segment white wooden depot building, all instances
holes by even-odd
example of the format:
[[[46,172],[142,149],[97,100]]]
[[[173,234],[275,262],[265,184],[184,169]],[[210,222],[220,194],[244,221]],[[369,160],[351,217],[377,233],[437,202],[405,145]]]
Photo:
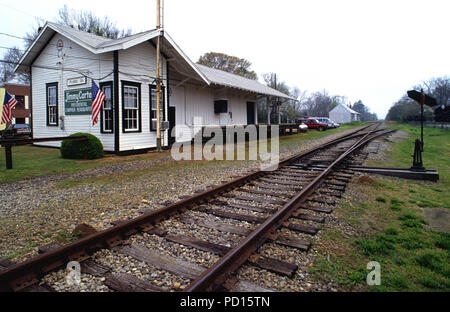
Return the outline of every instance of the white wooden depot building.
[[[343,104],[340,104],[328,113],[331,120],[338,123],[347,123],[355,121],[359,121],[361,120],[360,113],[357,112],[353,110],[347,106]]]
[[[110,39],[98,36],[69,27],[47,22],[20,61],[15,71],[22,72],[31,72],[32,125],[34,138],[67,136],[79,132],[91,133],[100,139],[106,151],[118,153],[150,149],[156,147],[156,123],[151,121],[156,119],[156,92],[155,87],[156,65],[156,36],[162,36],[163,112],[163,120],[168,122],[170,130],[175,125],[193,126],[194,117],[202,117],[203,126],[218,126],[258,124],[256,100],[266,96],[292,99],[286,95],[256,81],[193,63],[183,52],[166,32],[159,30],[148,31],[120,39]],[[106,95],[100,118],[100,123],[92,128],[91,113],[91,78],[97,83]],[[167,146],[174,141],[190,141],[194,134],[190,132],[177,133],[176,138],[169,137],[169,129],[163,133],[163,145]],[[59,147],[59,142],[41,143],[41,145]]]

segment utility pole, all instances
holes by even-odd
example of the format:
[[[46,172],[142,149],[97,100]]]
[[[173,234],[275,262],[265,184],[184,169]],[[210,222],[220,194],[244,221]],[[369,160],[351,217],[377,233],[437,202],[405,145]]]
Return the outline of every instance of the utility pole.
[[[275,98],[274,110],[273,111],[275,112],[274,121],[275,124],[280,124],[279,104],[279,103],[279,97]],[[274,88],[276,91],[278,86],[277,83],[277,75],[275,72],[274,77]],[[275,121],[276,120],[278,121]]]
[[[424,145],[423,131],[424,115],[424,111],[425,99],[425,95],[423,89],[421,89],[421,150],[423,153]]]
[[[161,70],[160,47],[160,43],[161,35],[157,35],[156,54],[156,101],[157,101],[156,105],[157,133],[157,151],[160,152],[162,151],[161,136],[161,80],[162,82],[161,75]],[[161,31],[162,27],[162,23],[161,19],[162,13],[161,0],[157,0],[157,24],[156,29]]]

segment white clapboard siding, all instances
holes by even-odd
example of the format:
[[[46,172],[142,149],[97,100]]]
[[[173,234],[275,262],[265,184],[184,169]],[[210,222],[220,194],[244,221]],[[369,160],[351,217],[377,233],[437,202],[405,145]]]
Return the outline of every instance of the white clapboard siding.
[[[156,147],[156,131],[150,131],[150,85],[154,84],[154,80],[156,76],[156,50],[150,43],[146,42],[126,50],[119,52],[119,82],[126,81],[141,83],[141,112],[142,132],[136,133],[124,133],[122,129],[122,84],[120,87],[119,105],[120,109],[120,151],[129,151]],[[164,80],[164,85],[167,85],[166,79],[167,73],[166,61],[163,56],[161,59],[162,69],[161,73]],[[165,147],[168,143],[167,136],[167,131],[163,133],[163,144]],[[166,93],[164,106],[167,113],[167,95]]]
[[[89,76],[96,78],[101,78],[113,72],[113,53],[109,53],[98,55],[93,54],[75,43],[60,35],[56,34],[35,61],[32,70],[32,95],[33,103],[32,107],[33,125],[33,134],[35,138],[39,138],[61,136],[67,136],[77,132],[83,132],[90,133],[98,137],[101,141],[104,147],[105,151],[114,151],[114,134],[102,134],[100,131],[100,123],[93,127],[90,115],[74,116],[65,116],[64,111],[64,90],[70,90],[91,87],[91,80],[87,78],[87,83],[83,85],[68,87],[67,80],[71,78],[82,77],[80,73],[72,72],[67,70],[73,69],[84,72]],[[58,127],[53,127],[47,126],[46,107],[46,83],[58,82],[58,103],[59,117],[64,115],[64,130],[61,129],[61,120]],[[64,44],[63,52],[66,54],[64,62],[65,71],[51,69],[41,68],[39,66],[58,68],[62,67],[56,63],[61,62],[56,48],[56,44],[59,39],[63,40]],[[61,142],[46,142],[38,144],[45,146],[60,147]],[[112,74],[101,81],[113,81],[113,75]],[[96,84],[100,83],[97,79]]]
[[[114,151],[114,134],[103,134],[100,130],[100,124],[92,127],[91,115],[71,116],[65,116],[64,111],[64,91],[91,87],[91,79],[87,79],[87,84],[67,87],[67,79],[81,77],[80,73],[69,71],[71,69],[84,72],[87,76],[96,78],[96,83],[113,81],[113,52],[96,55],[81,47],[63,36],[56,34],[35,61],[32,72],[33,126],[33,133],[36,138],[63,136],[67,136],[77,132],[86,132],[97,136],[103,144],[105,151]],[[118,131],[120,144],[119,151],[129,151],[156,147],[156,132],[150,130],[150,85],[154,83],[154,78],[156,74],[156,50],[148,41],[126,50],[118,50],[119,60],[119,127]],[[247,125],[247,102],[255,99],[246,98],[241,91],[229,88],[220,95],[214,93],[214,87],[200,86],[185,84],[179,87],[171,86],[166,90],[164,107],[168,113],[168,94],[170,89],[170,106],[176,107],[176,125],[185,125],[192,128],[195,117],[202,117],[203,126],[236,125]],[[136,82],[141,84],[141,132],[135,133],[124,133],[122,118],[122,81]],[[61,128],[61,120],[58,127],[47,126],[46,111],[46,83],[58,82],[58,89],[59,117],[64,116],[64,130]],[[52,67],[60,67],[57,63],[63,61],[58,56],[56,44],[59,39],[64,40],[64,71],[44,68],[39,66]],[[214,101],[218,99],[227,99],[230,114],[214,114]],[[177,141],[190,141],[195,133],[189,132],[177,135]],[[167,86],[167,62],[162,56],[162,74],[165,86]],[[60,142],[45,142],[39,144],[45,146],[60,147]],[[164,131],[163,136],[163,145],[168,145],[168,131]],[[97,78],[103,78],[100,82]]]
[[[190,127],[191,131],[182,131],[182,128],[177,129],[176,138],[177,142],[190,141],[196,133],[194,133],[194,118],[199,117],[202,119],[202,126],[214,126],[237,125],[247,125],[247,101],[256,101],[253,99],[247,99],[239,95],[239,92],[230,90],[224,94],[220,96],[215,95],[212,88],[206,88],[185,84],[184,86],[178,87],[172,87],[172,94],[170,98],[170,106],[176,107],[176,125],[184,125]],[[214,100],[218,99],[228,99],[228,111],[233,114],[214,114]],[[255,107],[255,119],[257,114]]]

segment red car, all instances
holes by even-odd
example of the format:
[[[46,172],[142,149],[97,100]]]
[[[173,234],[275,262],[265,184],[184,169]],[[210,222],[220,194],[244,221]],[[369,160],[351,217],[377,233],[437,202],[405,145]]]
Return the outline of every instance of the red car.
[[[328,127],[329,126],[325,123],[319,122],[318,120],[311,118],[306,119],[296,120],[297,124],[301,124],[302,123],[308,126],[308,129],[316,129],[319,131],[325,131]]]

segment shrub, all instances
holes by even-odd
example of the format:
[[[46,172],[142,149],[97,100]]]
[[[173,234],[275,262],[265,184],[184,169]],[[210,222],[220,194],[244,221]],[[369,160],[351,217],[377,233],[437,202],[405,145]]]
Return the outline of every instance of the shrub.
[[[63,141],[61,145],[61,157],[68,159],[97,159],[103,157],[103,146],[99,139],[93,135],[86,133],[77,133],[70,136],[88,136],[88,142],[86,145],[86,141]]]

